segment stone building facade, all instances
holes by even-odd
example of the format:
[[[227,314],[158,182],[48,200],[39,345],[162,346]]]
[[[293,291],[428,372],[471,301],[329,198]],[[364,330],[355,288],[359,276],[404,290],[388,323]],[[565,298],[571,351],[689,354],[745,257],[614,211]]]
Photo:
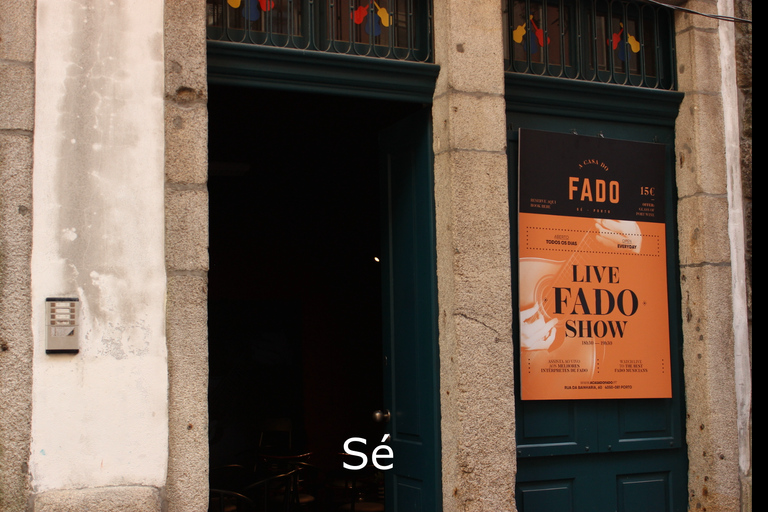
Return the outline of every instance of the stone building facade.
[[[11,0],[0,17],[0,345],[0,510],[119,510],[206,511],[208,504],[209,439],[208,406],[209,89],[206,41],[206,6],[203,0],[119,2]],[[439,359],[440,465],[442,510],[516,511],[516,461],[512,287],[507,135],[502,7],[499,1],[470,2],[434,1],[434,62],[440,66],[432,100]],[[751,23],[720,21],[697,13],[752,18],[750,0],[692,0],[676,3],[675,24],[679,89],[684,95],[675,126],[678,250],[680,278],[689,510],[750,511],[752,498],[751,413],[751,186],[752,166]],[[81,345],[79,355],[57,358],[45,354],[44,305],[46,297],[79,297]]]

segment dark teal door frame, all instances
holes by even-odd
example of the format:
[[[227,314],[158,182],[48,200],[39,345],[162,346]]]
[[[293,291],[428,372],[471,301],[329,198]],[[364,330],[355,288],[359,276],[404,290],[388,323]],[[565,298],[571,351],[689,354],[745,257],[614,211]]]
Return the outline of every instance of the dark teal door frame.
[[[517,142],[519,128],[666,144],[667,151],[666,186],[667,238],[668,258],[667,262],[673,393],[673,399],[538,401],[521,401],[519,395],[519,376],[516,382],[516,415],[518,467],[516,499],[519,512],[549,512],[553,510],[569,510],[573,512],[596,512],[635,511],[682,512],[687,509],[687,455],[684,440],[684,399],[680,297],[676,232],[676,192],[674,178],[674,128],[682,93],[515,74],[509,73],[506,84],[509,178],[510,199],[517,197]],[[511,199],[510,218],[512,244],[517,244],[517,204]],[[512,251],[513,289],[517,288],[517,254]],[[517,297],[513,293],[513,306],[517,312]]]
[[[208,79],[210,83],[314,93],[319,93],[431,104],[439,68],[436,64],[380,59],[225,42],[209,41],[207,45]]]

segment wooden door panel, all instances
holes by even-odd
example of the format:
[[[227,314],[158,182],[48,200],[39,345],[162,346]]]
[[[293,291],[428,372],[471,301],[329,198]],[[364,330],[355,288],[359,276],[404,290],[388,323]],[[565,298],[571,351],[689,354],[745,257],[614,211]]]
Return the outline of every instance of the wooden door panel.
[[[574,501],[573,480],[561,480],[557,481],[549,481],[526,483],[519,484],[517,492],[517,503],[519,512],[550,512],[554,510],[565,512],[573,512],[574,508]]]
[[[682,442],[678,417],[675,407],[675,402],[671,400],[632,400],[615,402],[615,412],[610,415],[615,418],[616,424],[611,431],[611,435],[604,434],[601,440],[602,448],[617,451],[626,451],[644,449],[662,449],[679,447]]]
[[[441,499],[437,331],[436,264],[434,221],[434,202],[431,142],[431,119],[426,109],[380,132],[384,230],[382,262],[384,298],[383,309],[385,372],[384,378],[385,404],[391,414],[388,430],[392,437],[390,442],[394,453],[394,468],[385,472],[387,512],[430,512],[440,510]]]
[[[571,401],[518,401],[517,445],[518,455],[524,457],[543,455],[560,455],[585,453],[590,446],[597,446],[597,432],[594,428],[592,418],[594,414],[588,404]]]
[[[599,453],[577,456],[523,459],[518,462],[518,478],[516,494],[518,512],[564,511],[583,512],[683,512],[687,506],[685,493],[675,493],[675,489],[685,485],[685,467],[680,449],[613,454]]]
[[[423,512],[430,509],[424,508],[423,498],[424,482],[421,480],[408,478],[402,475],[395,475],[394,482],[394,493],[397,512]]]
[[[617,478],[618,505],[616,510],[624,512],[630,512],[665,511],[670,509],[667,505],[670,492],[669,472],[663,473],[622,475]]]

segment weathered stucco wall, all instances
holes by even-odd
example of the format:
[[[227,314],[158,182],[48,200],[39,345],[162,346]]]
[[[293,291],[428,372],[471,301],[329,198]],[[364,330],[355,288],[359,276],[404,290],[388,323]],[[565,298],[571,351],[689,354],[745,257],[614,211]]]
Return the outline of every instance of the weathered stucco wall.
[[[167,470],[167,365],[165,339],[164,199],[163,6],[150,0],[131,3],[39,0],[37,6],[36,95],[33,186],[32,325],[34,337],[32,439],[30,451],[31,482],[39,509],[112,508],[100,500],[111,493],[93,493],[87,488],[130,487],[137,498],[127,511],[148,500],[159,504]],[[81,302],[79,349],[78,355],[45,355],[44,298],[75,295]]]

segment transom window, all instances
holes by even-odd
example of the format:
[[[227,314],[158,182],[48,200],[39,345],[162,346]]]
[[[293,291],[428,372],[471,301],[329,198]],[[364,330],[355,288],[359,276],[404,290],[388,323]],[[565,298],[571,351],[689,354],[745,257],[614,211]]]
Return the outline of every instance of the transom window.
[[[415,0],[207,0],[207,17],[208,39],[213,40],[334,53],[423,62],[431,62],[432,19],[430,2]]]
[[[505,0],[504,14],[506,71],[512,72],[670,90],[676,89],[673,19],[671,10],[657,5],[627,0]]]

